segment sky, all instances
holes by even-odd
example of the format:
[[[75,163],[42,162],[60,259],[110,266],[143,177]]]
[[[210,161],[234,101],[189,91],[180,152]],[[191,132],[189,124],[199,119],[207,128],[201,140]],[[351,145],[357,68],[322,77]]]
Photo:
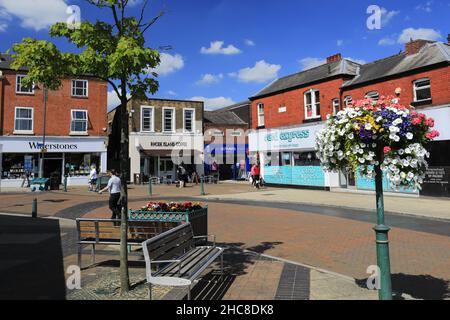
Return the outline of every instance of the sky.
[[[425,39],[447,42],[447,36],[450,32],[450,0],[370,0],[348,0],[344,1],[326,0],[304,1],[291,0],[150,0],[145,14],[149,20],[163,10],[166,14],[146,33],[146,46],[154,48],[164,48],[169,45],[171,50],[161,50],[161,64],[157,69],[160,90],[153,97],[205,101],[205,108],[212,110],[245,100],[256,93],[276,79],[322,64],[328,56],[339,53],[344,57],[363,63],[369,62],[399,53],[410,39]],[[62,39],[51,39],[48,35],[48,28],[53,22],[68,20],[67,6],[79,5],[81,20],[110,20],[109,11],[97,9],[83,0],[0,0],[0,53],[5,51],[24,37],[51,40],[63,51],[74,51],[73,47]],[[143,0],[130,0],[129,15],[138,15]],[[117,99],[110,88],[109,96],[109,108],[117,104]],[[377,5],[375,12],[370,5]]]

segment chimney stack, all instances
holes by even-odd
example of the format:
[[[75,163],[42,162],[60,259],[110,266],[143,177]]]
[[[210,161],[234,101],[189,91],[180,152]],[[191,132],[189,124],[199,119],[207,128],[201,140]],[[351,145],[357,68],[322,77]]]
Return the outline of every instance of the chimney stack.
[[[334,62],[340,61],[342,60],[342,56],[341,53],[339,53],[334,55],[333,55],[327,58],[327,64]]]
[[[406,48],[405,48],[407,56],[408,55],[412,55],[418,53],[427,43],[431,43],[431,41],[424,40],[420,39],[414,40],[411,39],[411,41],[407,43],[406,44]]]

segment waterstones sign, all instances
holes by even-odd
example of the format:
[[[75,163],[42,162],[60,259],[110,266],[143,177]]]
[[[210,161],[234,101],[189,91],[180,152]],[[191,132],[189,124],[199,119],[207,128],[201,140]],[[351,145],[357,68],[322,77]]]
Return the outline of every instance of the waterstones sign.
[[[106,152],[105,138],[61,138],[47,137],[45,145],[42,142],[42,137],[0,137],[0,143],[3,147],[3,153],[38,153],[44,149],[50,153],[66,153],[89,152],[94,152],[99,153]]]
[[[308,149],[310,150],[315,148],[315,136],[318,131],[323,128],[322,124],[318,125],[298,127],[298,128],[264,130],[257,131],[249,133],[249,148],[251,152],[262,151],[274,151],[298,149],[300,150],[304,149]]]

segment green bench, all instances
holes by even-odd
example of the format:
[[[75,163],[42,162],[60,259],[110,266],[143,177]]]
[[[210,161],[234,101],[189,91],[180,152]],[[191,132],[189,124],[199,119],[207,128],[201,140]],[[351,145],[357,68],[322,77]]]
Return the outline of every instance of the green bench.
[[[37,185],[40,191],[45,191],[49,190],[50,184],[50,179],[48,178],[35,178],[30,181],[30,187],[32,191],[36,191],[36,187],[35,186]]]

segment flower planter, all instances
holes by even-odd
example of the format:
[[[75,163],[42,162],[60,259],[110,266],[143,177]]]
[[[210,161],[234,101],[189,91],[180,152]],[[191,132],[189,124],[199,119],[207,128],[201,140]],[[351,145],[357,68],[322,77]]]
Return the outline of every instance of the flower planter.
[[[194,234],[194,236],[199,236],[208,235],[208,208],[206,205],[205,207],[191,211],[181,212],[159,212],[144,210],[129,210],[129,221],[149,221],[162,223],[160,224],[161,229],[165,229],[169,226],[175,227],[177,225],[189,222],[192,226]]]

